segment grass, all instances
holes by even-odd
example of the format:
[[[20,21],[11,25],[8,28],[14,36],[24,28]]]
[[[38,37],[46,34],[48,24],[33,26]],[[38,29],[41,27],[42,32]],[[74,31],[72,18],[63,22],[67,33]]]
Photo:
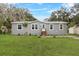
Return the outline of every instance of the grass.
[[[0,55],[3,56],[79,56],[79,40],[77,39],[68,38],[64,38],[62,37],[63,38],[56,37],[58,38],[49,37],[45,37],[31,36],[21,36],[7,35],[0,35]]]

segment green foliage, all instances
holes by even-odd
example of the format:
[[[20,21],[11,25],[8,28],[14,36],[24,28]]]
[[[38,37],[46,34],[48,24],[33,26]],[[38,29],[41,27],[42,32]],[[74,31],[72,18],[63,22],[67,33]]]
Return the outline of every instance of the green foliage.
[[[31,34],[30,32],[29,36],[33,35]]]
[[[0,29],[3,24],[3,21],[0,20]]]
[[[73,17],[73,22],[75,22],[75,24],[79,24],[79,14],[77,14],[77,15]]]
[[[38,36],[38,38],[41,38],[41,36]]]
[[[79,24],[79,3],[75,3],[73,7],[71,9],[71,13],[75,13],[74,14],[74,15],[71,19],[72,25],[74,22],[74,26],[75,25]],[[71,15],[72,15],[73,14],[71,14]]]
[[[49,21],[64,21],[69,22],[69,15],[70,13],[64,8],[60,8],[62,9],[52,12],[51,17],[50,16]]]
[[[31,15],[33,14],[26,14],[25,17],[25,21],[31,21],[38,20]]]
[[[0,27],[3,25],[7,27],[10,33],[11,31],[11,22],[14,21],[33,21],[37,19],[33,17],[32,14],[30,14],[29,10],[25,9],[17,8],[15,6],[11,6],[8,4],[0,4]]]
[[[2,34],[2,31],[0,29],[0,34]]]
[[[23,26],[26,27],[29,25],[26,23],[24,23]]]
[[[75,3],[73,7],[69,8],[70,10],[69,12],[67,8],[61,8],[60,10],[54,11],[52,13],[50,19],[49,17],[49,21],[64,21],[68,22],[68,26],[71,27],[75,25],[79,24],[79,3]]]
[[[56,38],[56,35],[53,35],[53,38]]]
[[[70,27],[73,27],[75,24],[75,22],[71,22],[67,25]]]
[[[7,27],[9,30],[11,27],[11,22],[9,18],[7,18],[6,21],[4,21],[3,25]]]

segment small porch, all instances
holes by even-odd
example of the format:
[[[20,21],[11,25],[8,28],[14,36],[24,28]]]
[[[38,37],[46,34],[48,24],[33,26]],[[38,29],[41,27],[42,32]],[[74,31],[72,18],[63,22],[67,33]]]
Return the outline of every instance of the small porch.
[[[47,36],[48,35],[46,30],[47,29],[43,28],[41,30],[41,36]]]

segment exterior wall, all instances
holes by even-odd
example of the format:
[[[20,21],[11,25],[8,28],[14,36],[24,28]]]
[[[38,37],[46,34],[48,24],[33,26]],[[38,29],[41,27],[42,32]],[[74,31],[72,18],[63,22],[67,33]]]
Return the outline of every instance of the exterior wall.
[[[71,27],[70,29],[69,27],[69,34],[75,34],[74,29],[75,31],[75,27]]]
[[[69,34],[79,34],[79,27],[74,26],[70,28],[69,29]]]
[[[74,34],[79,34],[79,27],[76,27],[74,31],[76,33]]]
[[[40,35],[41,33],[42,28],[43,30],[43,25],[44,25],[48,35],[56,35],[63,34],[67,34],[67,28],[68,30],[67,24],[63,24],[65,23],[61,24],[63,25],[63,29],[61,31],[59,28],[60,24],[58,23],[52,23],[52,24],[54,27],[55,28],[51,30],[50,27],[51,24],[49,23],[42,23],[36,22],[38,23],[31,23],[29,27],[29,31],[27,31],[31,34],[36,35]],[[34,30],[31,28],[32,24],[37,24],[38,25],[38,29],[36,30],[37,29]]]
[[[63,27],[63,29],[61,30],[59,29],[60,25],[60,23],[51,23],[38,22],[34,22],[32,23],[28,23],[28,26],[26,27],[23,26],[23,23],[12,23],[12,34],[17,34],[15,35],[20,34],[26,34],[30,35],[28,34],[37,35],[41,35],[41,32],[43,28],[43,24],[44,26],[44,27],[46,30],[48,35],[56,35],[63,34],[67,34],[67,28],[68,30],[67,25],[66,23],[62,23]],[[18,25],[21,24],[23,28],[22,30],[18,30]],[[37,24],[38,29],[32,29],[32,25],[36,25]],[[52,24],[54,27],[54,29],[50,29],[50,25]]]
[[[64,29],[59,29],[60,25],[59,23],[53,23],[52,26],[53,24],[53,29],[50,29],[50,24],[46,24],[48,25],[46,26],[47,28],[46,27],[47,31],[48,35],[56,35],[63,34],[67,34],[67,25],[66,24],[62,24],[63,28]]]
[[[41,33],[41,26],[40,28],[41,23],[37,22],[35,23],[30,23],[28,26],[28,34],[36,35],[40,35]],[[32,25],[37,25],[38,29],[32,29]]]
[[[13,23],[12,26],[12,30],[11,28],[12,34],[16,34],[15,35],[21,34],[19,35],[27,34],[27,28],[24,27],[22,23],[18,24],[19,23]],[[22,29],[18,29],[18,25],[22,25]]]

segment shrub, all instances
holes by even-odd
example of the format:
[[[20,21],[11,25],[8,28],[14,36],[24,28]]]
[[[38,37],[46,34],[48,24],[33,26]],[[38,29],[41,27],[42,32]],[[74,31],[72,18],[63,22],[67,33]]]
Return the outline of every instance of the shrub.
[[[2,31],[0,29],[0,34],[2,34]]]
[[[18,33],[18,36],[20,36],[20,33]]]
[[[38,36],[38,38],[41,38],[41,36]]]
[[[56,35],[53,35],[53,38],[56,38]]]
[[[29,24],[25,23],[23,25],[24,27],[28,27],[26,26]]]
[[[31,33],[28,35],[31,36]]]

